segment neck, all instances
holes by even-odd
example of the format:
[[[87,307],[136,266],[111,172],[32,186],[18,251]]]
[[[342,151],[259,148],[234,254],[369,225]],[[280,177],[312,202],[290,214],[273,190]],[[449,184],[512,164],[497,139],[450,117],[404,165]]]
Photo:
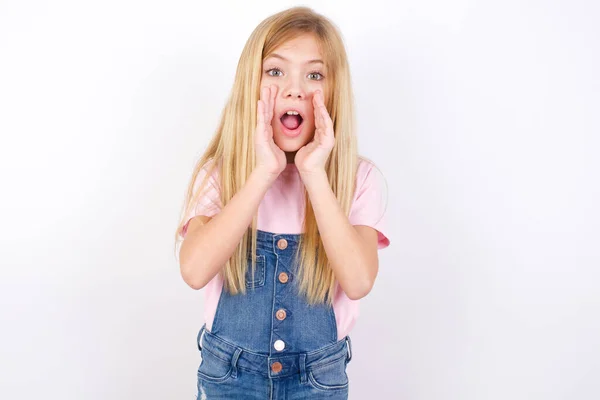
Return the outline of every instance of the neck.
[[[295,158],[296,152],[287,152],[285,153],[286,155],[287,163],[289,164],[293,164]]]

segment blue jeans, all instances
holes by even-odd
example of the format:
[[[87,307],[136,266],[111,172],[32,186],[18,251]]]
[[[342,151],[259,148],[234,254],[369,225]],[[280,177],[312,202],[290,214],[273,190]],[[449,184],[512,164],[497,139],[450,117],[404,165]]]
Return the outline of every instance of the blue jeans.
[[[345,368],[352,358],[350,337],[320,349],[305,353],[281,356],[271,356],[248,351],[211,333],[203,325],[198,338],[198,346],[201,351],[202,359],[198,372],[198,400],[229,399],[283,400],[318,399],[347,400],[348,396],[349,383]],[[282,364],[281,370],[271,368],[276,363]]]

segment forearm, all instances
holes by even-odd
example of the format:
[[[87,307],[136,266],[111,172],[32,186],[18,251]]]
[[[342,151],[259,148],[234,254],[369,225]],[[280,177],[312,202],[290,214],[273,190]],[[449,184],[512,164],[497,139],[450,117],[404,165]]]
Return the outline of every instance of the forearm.
[[[341,208],[329,184],[327,176],[325,172],[302,177],[313,208],[321,238],[332,269],[338,282],[348,297],[355,299],[363,297],[371,290],[374,278],[369,275],[373,268],[368,268],[371,263],[378,262],[370,254],[361,236],[351,224]]]
[[[251,223],[265,194],[275,179],[257,168],[251,174],[243,187],[233,196],[228,204],[216,215],[205,224],[194,224],[194,229],[188,229],[180,251],[180,265],[182,277],[187,284],[196,290],[205,286],[219,271],[232,255]]]

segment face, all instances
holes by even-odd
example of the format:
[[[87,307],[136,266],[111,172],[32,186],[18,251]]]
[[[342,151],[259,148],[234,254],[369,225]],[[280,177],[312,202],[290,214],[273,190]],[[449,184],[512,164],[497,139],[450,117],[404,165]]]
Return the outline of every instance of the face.
[[[263,70],[261,82],[261,87],[272,85],[278,86],[277,96],[275,100],[273,119],[271,123],[273,130],[274,141],[284,152],[295,152],[311,140],[315,132],[314,111],[312,101],[314,92],[320,89],[326,97],[327,80],[324,60],[315,37],[311,35],[302,35],[287,42],[274,50],[272,54],[263,60]]]

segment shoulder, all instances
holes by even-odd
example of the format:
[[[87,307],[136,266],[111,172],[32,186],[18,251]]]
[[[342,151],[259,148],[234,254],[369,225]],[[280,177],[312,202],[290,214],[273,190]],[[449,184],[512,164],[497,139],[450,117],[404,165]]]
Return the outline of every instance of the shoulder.
[[[212,159],[208,159],[200,168],[200,170],[203,174],[207,174],[209,171],[213,177],[218,176],[220,169],[220,164],[216,160],[211,158]]]
[[[210,159],[201,165],[197,167],[197,172],[195,182],[196,187],[201,184],[210,172],[209,183],[214,186],[219,184],[220,170],[220,165],[214,159]]]
[[[366,185],[381,189],[385,184],[385,179],[381,171],[374,162],[362,156],[359,156],[358,159],[356,175],[356,190],[360,192],[360,188]]]
[[[375,206],[376,203],[378,207],[383,203],[387,202],[387,182],[383,174],[374,162],[364,157],[359,156],[355,181],[354,203],[363,205],[369,204],[369,208]]]

